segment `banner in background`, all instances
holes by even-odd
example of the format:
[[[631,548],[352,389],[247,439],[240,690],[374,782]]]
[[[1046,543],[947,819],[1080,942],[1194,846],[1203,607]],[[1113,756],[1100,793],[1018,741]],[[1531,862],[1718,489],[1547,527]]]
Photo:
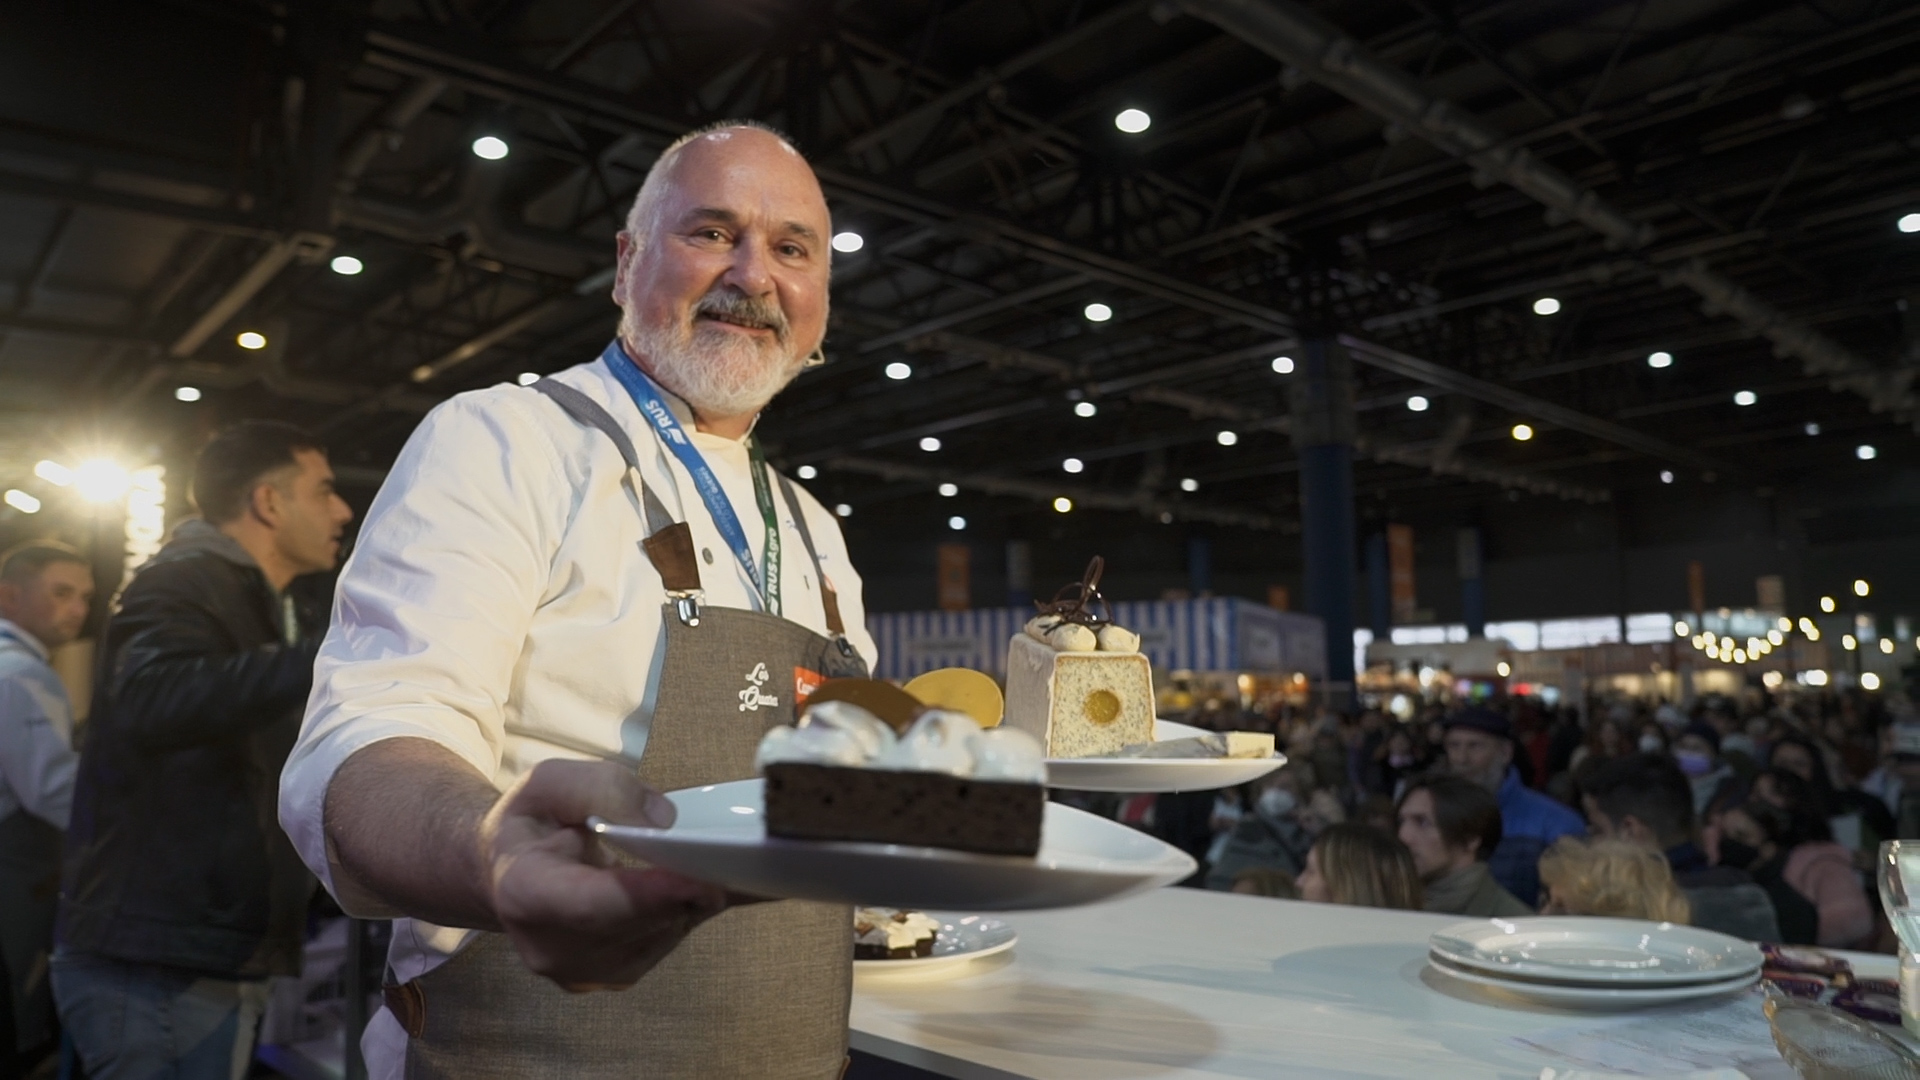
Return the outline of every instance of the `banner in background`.
[[[965,543],[942,543],[937,550],[937,592],[939,609],[945,611],[964,611],[971,608],[970,585],[970,548]]]
[[[1416,621],[1416,592],[1414,562],[1414,534],[1411,525],[1394,523],[1386,526],[1391,594],[1392,619],[1395,624],[1408,624]]]

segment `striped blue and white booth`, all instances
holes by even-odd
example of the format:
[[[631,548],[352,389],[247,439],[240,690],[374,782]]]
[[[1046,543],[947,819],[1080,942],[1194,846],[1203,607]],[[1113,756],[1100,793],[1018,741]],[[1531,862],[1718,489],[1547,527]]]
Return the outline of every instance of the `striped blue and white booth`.
[[[1142,648],[1157,669],[1172,670],[1300,673],[1318,681],[1326,676],[1324,627],[1318,617],[1279,611],[1239,597],[1188,600],[1113,603],[1115,622],[1142,635]],[[1022,628],[1034,611],[1025,608],[993,608],[959,612],[931,611],[868,614],[868,624],[880,651],[878,677],[901,680],[941,667],[969,667],[1003,676],[1008,639]]]

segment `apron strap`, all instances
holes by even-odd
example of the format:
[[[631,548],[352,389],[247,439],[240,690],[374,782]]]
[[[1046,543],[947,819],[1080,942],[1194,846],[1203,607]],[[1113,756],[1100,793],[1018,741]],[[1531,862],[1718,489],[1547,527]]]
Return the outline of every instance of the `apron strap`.
[[[837,596],[821,570],[819,557],[801,505],[795,493],[794,487],[786,476],[776,472],[782,492],[805,548],[812,562],[816,578],[820,584],[824,612],[828,631],[834,635],[844,635],[845,628],[837,603]]]
[[[626,462],[628,479],[641,501],[649,535],[641,542],[644,552],[660,574],[667,593],[679,602],[682,620],[697,626],[699,597],[703,594],[694,543],[688,523],[675,521],[653,491],[645,485],[639,466],[639,456],[631,439],[611,414],[584,393],[546,377],[534,383],[533,388],[546,395],[577,421],[601,431],[612,440]]]

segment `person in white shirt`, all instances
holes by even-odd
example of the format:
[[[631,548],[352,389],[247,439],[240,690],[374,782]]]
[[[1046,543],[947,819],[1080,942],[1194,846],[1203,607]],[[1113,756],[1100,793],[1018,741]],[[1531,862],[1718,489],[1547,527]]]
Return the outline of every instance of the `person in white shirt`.
[[[362,1039],[371,1077],[565,1078],[710,1076],[834,1080],[845,1065],[852,920],[846,907],[789,901],[738,906],[723,890],[666,871],[611,864],[582,828],[588,816],[663,827],[674,818],[665,790],[750,777],[759,735],[794,718],[796,701],[820,678],[866,673],[876,653],[863,624],[860,588],[832,514],[765,465],[751,435],[761,408],[817,355],[827,321],[831,221],[814,173],[785,139],[757,124],[728,122],[692,134],[666,150],[646,179],[618,242],[619,337],[598,358],[525,388],[507,385],[461,395],[434,410],[405,446],[373,504],[339,583],[333,625],[320,651],[305,726],[282,777],[281,820],[302,856],[351,915],[396,918],[385,1003]]]
[[[75,640],[86,621],[95,586],[89,562],[77,549],[52,541],[33,541],[0,554],[0,964],[12,1002],[9,1045],[0,1046],[0,1061],[41,1046],[51,1038],[53,1010],[47,974],[58,888],[61,835],[68,825],[78,757],[74,751],[71,706],[64,686],[50,665],[51,650]]]

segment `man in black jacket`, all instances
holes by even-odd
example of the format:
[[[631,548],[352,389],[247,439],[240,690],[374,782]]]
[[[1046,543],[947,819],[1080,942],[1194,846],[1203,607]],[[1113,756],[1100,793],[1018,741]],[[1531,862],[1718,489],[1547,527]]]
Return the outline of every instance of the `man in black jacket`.
[[[103,633],[92,716],[85,736],[67,843],[53,979],[56,1001],[92,1080],[128,1077],[238,1078],[251,1055],[269,976],[297,972],[311,879],[276,820],[277,780],[300,727],[322,615],[298,610],[285,589],[296,575],[333,568],[351,511],[335,492],[326,454],[312,438],[289,424],[251,420],[227,429],[206,446],[197,463],[193,496],[204,517],[182,522],[167,545],[125,587]]]

